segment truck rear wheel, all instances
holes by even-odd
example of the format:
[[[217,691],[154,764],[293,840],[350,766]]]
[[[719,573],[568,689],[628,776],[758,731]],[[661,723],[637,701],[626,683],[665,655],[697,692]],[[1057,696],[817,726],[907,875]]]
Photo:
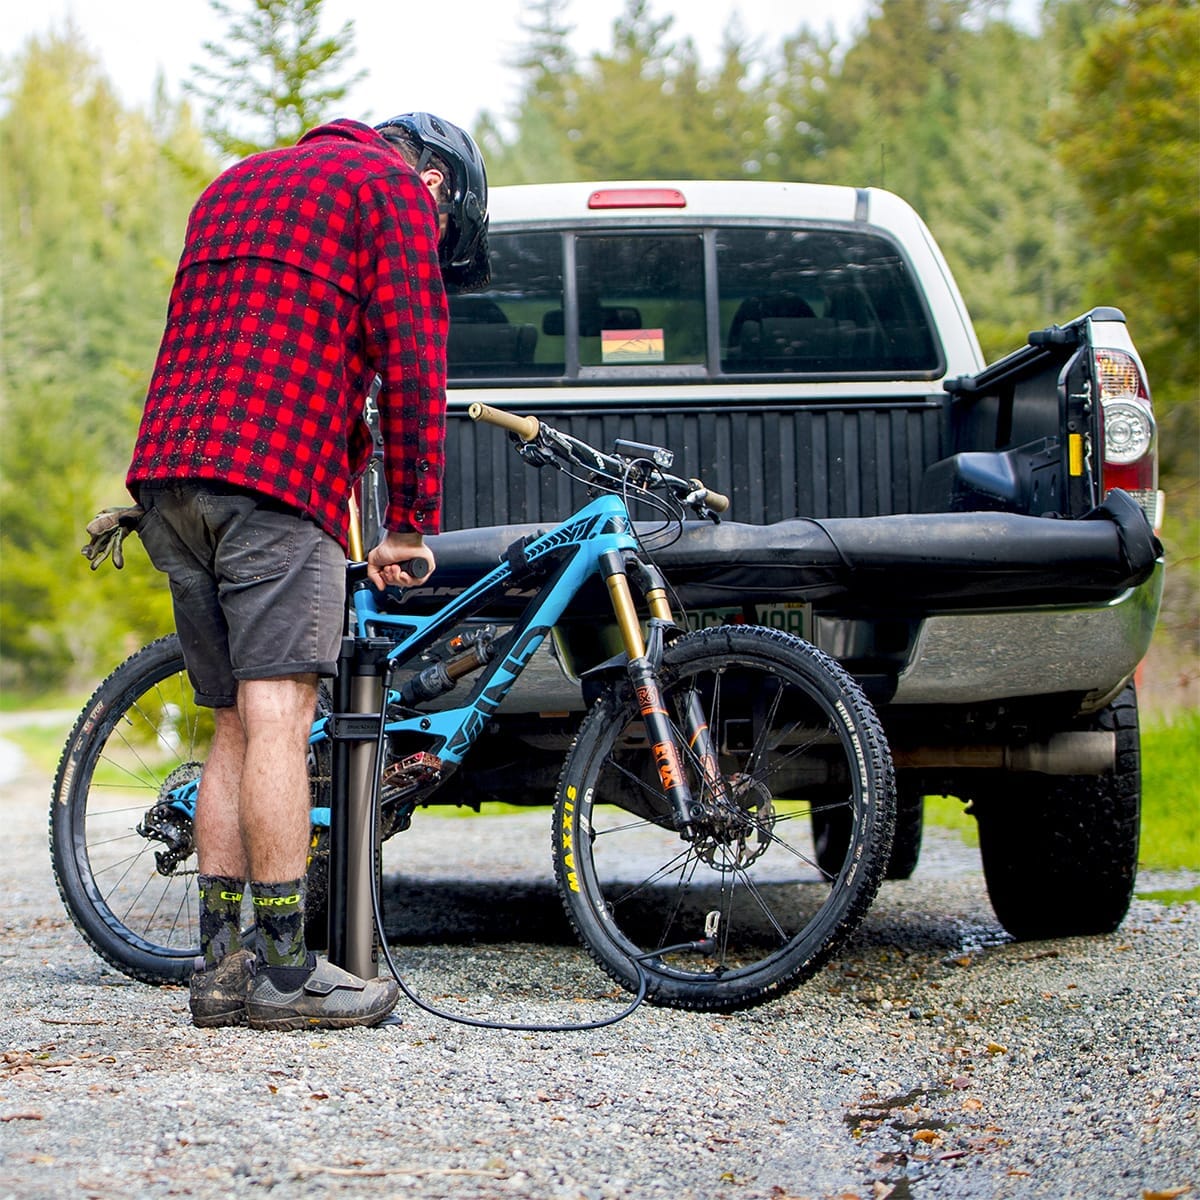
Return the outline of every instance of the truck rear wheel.
[[[886,880],[908,880],[918,864],[923,836],[924,795],[910,786],[898,780],[896,798],[896,819],[891,850],[884,873]],[[834,874],[843,860],[850,841],[850,824],[847,815],[840,810],[814,809],[811,818],[816,859],[822,869]]]
[[[1140,825],[1140,739],[1136,690],[1131,683],[1111,704],[1078,724],[1075,728],[1116,733],[1115,770],[1099,776],[1054,776],[1032,773],[1008,774],[1002,785],[976,797],[982,863],[992,907],[1004,928],[1019,940],[1108,933],[1116,930],[1128,911],[1136,875]]]

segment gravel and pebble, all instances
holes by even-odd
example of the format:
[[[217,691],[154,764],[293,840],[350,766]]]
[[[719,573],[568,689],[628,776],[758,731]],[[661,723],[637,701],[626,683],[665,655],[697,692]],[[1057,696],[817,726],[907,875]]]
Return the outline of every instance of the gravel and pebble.
[[[888,883],[854,943],[813,981],[761,1008],[726,1016],[643,1007],[615,1027],[579,1033],[498,1032],[450,1023],[401,1000],[400,1023],[373,1031],[273,1034],[192,1028],[183,989],[144,987],[107,968],[74,932],[53,884],[44,837],[49,782],[26,770],[0,788],[0,816],[7,834],[0,950],[0,1198],[219,1197],[246,1195],[567,1200],[731,1200],[1113,1198],[1200,1197],[1200,905],[1136,901],[1122,929],[1110,937],[1016,944],[1005,938],[989,907],[976,852],[934,829],[913,880]],[[546,812],[466,822],[424,813],[389,846],[387,908],[403,973],[424,998],[455,1013],[538,1023],[591,1020],[624,1002],[569,936],[550,877]],[[1142,879],[1143,890],[1197,885],[1196,877]]]

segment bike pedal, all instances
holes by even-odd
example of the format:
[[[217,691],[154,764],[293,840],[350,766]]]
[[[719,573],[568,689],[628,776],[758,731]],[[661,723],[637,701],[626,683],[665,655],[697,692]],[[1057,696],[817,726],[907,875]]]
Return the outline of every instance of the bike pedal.
[[[383,786],[388,790],[391,799],[399,798],[415,790],[426,787],[440,780],[443,772],[443,762],[437,756],[425,751],[420,751],[406,757],[398,762],[389,765],[384,771],[382,779]]]

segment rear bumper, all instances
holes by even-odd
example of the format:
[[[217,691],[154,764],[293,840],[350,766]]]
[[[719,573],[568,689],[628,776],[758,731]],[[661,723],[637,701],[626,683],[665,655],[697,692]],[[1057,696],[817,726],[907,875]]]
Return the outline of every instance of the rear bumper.
[[[920,624],[908,664],[900,671],[892,701],[896,704],[969,704],[1018,697],[1050,695],[1066,692],[1086,694],[1081,707],[1089,709],[1103,705],[1124,685],[1148,650],[1160,605],[1164,575],[1161,560],[1148,579],[1104,604],[1015,611],[941,613],[928,616]]]

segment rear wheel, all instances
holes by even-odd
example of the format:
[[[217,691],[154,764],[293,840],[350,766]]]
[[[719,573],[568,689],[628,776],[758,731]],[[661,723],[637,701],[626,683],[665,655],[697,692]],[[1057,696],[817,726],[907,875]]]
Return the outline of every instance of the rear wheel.
[[[55,878],[64,903],[81,934],[105,960],[131,976],[151,983],[188,979],[199,948],[195,856],[188,793],[197,784],[213,733],[211,711],[195,707],[176,636],[151,643],[118,667],[99,687],[77,720],[64,749],[55,780],[49,821],[50,847]]]
[[[791,635],[755,627],[720,627],[683,636],[667,647],[659,677],[693,796],[708,802],[709,811],[689,839],[679,833],[628,681],[619,681],[599,698],[585,719],[562,774],[554,818],[554,867],[569,919],[597,962],[625,987],[634,991],[644,970],[651,1001],[680,1008],[730,1010],[762,1002],[810,977],[863,918],[879,886],[890,845],[894,807],[892,762],[878,718],[856,682],[832,659]],[[698,699],[717,749],[726,798],[715,799],[683,734],[682,712]],[[836,861],[819,862],[811,834],[813,812],[829,813],[849,831]]]
[[[924,795],[912,786],[898,782],[896,793],[896,815],[892,845],[884,875],[886,880],[905,880],[910,878],[918,864],[923,836]],[[818,862],[824,870],[835,872],[846,851],[850,834],[850,824],[847,811],[819,808],[812,812],[813,837]]]
[[[1110,933],[1117,928],[1127,913],[1135,883],[1140,829],[1140,738],[1136,690],[1131,683],[1110,705],[1074,726],[1079,730],[1113,732],[1116,745],[1115,769],[1100,776],[1055,776],[1031,773],[1005,775],[1003,785],[994,780],[975,799],[982,861],[990,899],[1001,924],[1018,940]]]
[[[193,830],[194,794],[211,744],[213,725],[211,710],[196,706],[177,636],[172,635],[153,642],[126,660],[102,683],[83,710],[67,740],[55,777],[49,820],[50,849],[55,880],[67,910],[84,938],[106,961],[132,977],[154,984],[188,979],[200,947]],[[315,946],[324,944],[328,838],[314,828],[309,876],[308,932]],[[329,806],[329,742],[321,739],[310,750],[309,766],[314,805]],[[247,929],[252,922],[247,901],[244,915]]]

